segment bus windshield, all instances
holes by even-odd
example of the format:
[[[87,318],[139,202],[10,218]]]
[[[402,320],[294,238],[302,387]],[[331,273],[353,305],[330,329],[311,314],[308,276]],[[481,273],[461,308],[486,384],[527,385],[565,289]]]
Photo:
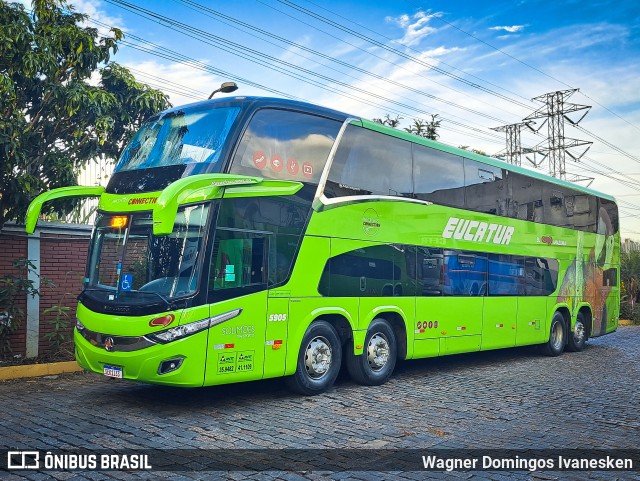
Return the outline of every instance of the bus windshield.
[[[100,292],[102,300],[128,304],[138,304],[150,301],[149,296],[167,299],[183,297],[195,293],[199,276],[198,272],[200,256],[209,208],[208,203],[186,207],[178,211],[173,232],[167,236],[154,236],[152,230],[152,216],[150,212],[128,215],[100,213],[96,221],[96,228],[92,240],[86,290],[92,293]]]
[[[222,107],[224,108],[190,109],[171,111],[146,123],[136,134],[124,150],[117,164],[115,172],[185,164],[214,164],[219,161],[222,148],[240,109],[239,107]]]

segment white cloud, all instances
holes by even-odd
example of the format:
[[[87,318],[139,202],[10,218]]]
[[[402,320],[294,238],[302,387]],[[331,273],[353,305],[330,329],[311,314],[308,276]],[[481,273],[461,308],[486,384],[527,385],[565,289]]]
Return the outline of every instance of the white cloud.
[[[71,0],[71,4],[76,12],[85,14],[89,16],[90,20],[94,20],[113,27],[126,31],[123,20],[119,17],[115,17],[107,14],[105,11],[103,2],[100,0]],[[109,35],[109,29],[102,26],[97,26],[88,21],[88,26],[97,27],[101,36]]]
[[[428,25],[431,19],[440,15],[439,13],[432,14],[422,11],[418,11],[417,13],[411,16],[404,14],[398,17],[386,17],[385,21],[396,24],[404,30],[404,34],[402,38],[395,41],[406,46],[412,46],[417,44],[424,38],[437,31],[436,29]]]
[[[144,61],[146,62],[132,64],[128,63],[124,64],[132,73],[140,83],[144,83],[161,90],[169,96],[171,103],[175,106],[191,103],[203,100],[224,81],[229,79],[220,78],[198,69],[182,64],[174,63],[169,65],[153,61]],[[216,98],[223,95],[217,93]]]
[[[489,27],[489,30],[494,30],[499,31],[503,30],[510,33],[514,33],[522,31],[528,25],[514,25],[512,26],[499,26]]]

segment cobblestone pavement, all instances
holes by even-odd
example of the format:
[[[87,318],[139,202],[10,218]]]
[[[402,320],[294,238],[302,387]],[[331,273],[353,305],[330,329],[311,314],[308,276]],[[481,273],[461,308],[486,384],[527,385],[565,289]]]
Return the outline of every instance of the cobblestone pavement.
[[[542,357],[534,348],[521,348],[400,363],[389,383],[379,387],[360,387],[343,375],[327,394],[303,398],[288,391],[281,379],[210,388],[185,390],[112,380],[93,374],[78,374],[0,383],[0,447],[7,448],[47,450],[85,448],[96,450],[110,448],[163,449],[359,448],[376,449],[521,449],[534,448],[637,449],[640,445],[640,364],[640,327],[621,327],[616,333],[590,341],[583,353],[565,353],[558,358]],[[0,479],[247,479],[256,480],[349,479],[367,480],[464,479],[480,480],[629,479],[640,480],[640,472],[537,472],[458,471],[450,473],[421,471],[403,472],[346,471],[214,472],[193,471],[167,472],[35,472],[0,472]]]

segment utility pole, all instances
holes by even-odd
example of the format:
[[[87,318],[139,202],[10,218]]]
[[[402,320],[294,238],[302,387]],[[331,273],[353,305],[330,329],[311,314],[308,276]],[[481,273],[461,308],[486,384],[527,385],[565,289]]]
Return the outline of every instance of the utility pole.
[[[531,152],[531,149],[526,149],[523,151],[521,144],[521,131],[523,126],[533,130],[531,126],[534,122],[528,121],[491,128],[492,131],[505,132],[506,136],[506,149],[505,149],[494,156],[501,159],[502,159],[511,164],[521,166],[522,153],[526,153]]]
[[[579,89],[572,89],[561,91],[551,92],[532,99],[545,104],[523,120],[527,122],[536,119],[545,119],[538,129],[547,123],[548,127],[548,138],[545,147],[541,143],[533,149],[543,155],[543,159],[549,158],[549,175],[565,180],[567,175],[565,164],[566,155],[577,162],[590,148],[593,142],[564,137],[564,120],[568,121],[572,125],[576,126],[587,114],[591,106],[569,103],[565,101]],[[584,111],[581,117],[574,122],[567,114],[579,111]],[[569,149],[578,147],[586,147],[579,155],[575,155]]]

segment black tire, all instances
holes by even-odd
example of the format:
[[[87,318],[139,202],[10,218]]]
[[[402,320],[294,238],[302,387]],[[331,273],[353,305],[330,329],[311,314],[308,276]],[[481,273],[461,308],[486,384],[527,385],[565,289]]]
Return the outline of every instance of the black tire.
[[[568,333],[567,345],[566,347],[568,351],[575,352],[579,352],[583,350],[585,346],[587,339],[587,322],[582,312],[579,312],[577,316],[575,325],[572,331]]]
[[[382,385],[389,379],[393,372],[396,363],[397,355],[397,346],[395,333],[387,321],[381,318],[378,318],[373,320],[367,332],[364,345],[364,352],[360,355],[355,356],[352,349],[350,349],[346,358],[347,369],[352,379],[358,383],[365,385]]]
[[[325,321],[319,320],[311,324],[304,336],[298,357],[296,373],[286,381],[291,389],[303,395],[316,395],[324,392],[332,386],[340,370],[342,359],[342,352],[340,339],[332,325]]]
[[[565,347],[567,334],[566,324],[563,315],[558,311],[556,311],[552,319],[549,338],[548,342],[541,346],[543,353],[548,356],[553,357],[559,356],[563,351]]]

